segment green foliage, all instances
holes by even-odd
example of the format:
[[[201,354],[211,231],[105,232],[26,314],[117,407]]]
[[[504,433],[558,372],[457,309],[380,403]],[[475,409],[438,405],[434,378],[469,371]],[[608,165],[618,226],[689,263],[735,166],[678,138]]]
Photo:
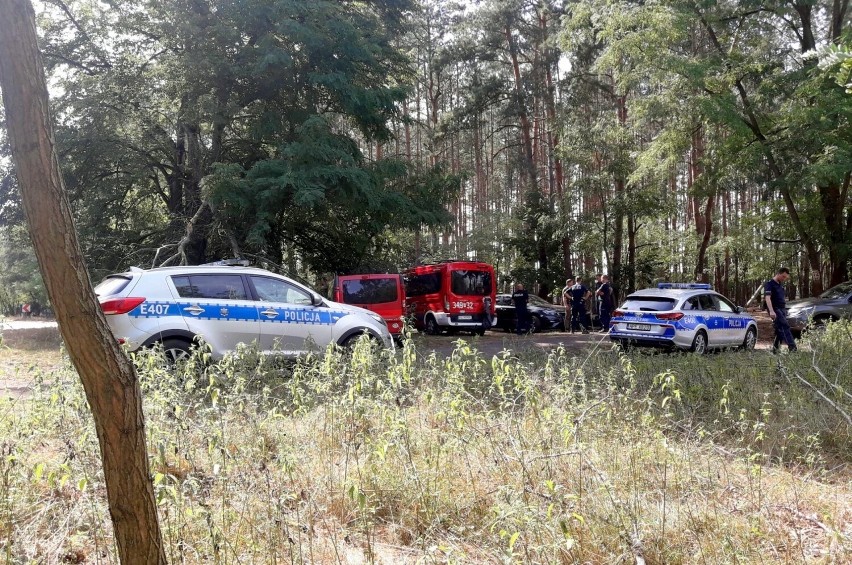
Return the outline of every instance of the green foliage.
[[[178,242],[205,198],[213,205],[210,214],[200,215],[192,231],[190,261],[231,254],[234,243],[247,252],[304,269],[345,270],[386,247],[388,230],[443,226],[449,221],[443,205],[457,191],[458,181],[437,167],[426,170],[391,159],[370,160],[366,147],[391,140],[390,121],[402,119],[400,104],[408,95],[413,72],[398,43],[413,4],[408,0],[375,0],[353,3],[331,1],[261,0],[237,3],[119,2],[107,6],[76,0],[57,10],[50,4],[39,14],[49,72],[56,85],[57,139],[83,242],[97,272],[125,268],[127,263],[147,265],[158,248]]]
[[[852,437],[842,415],[789,375],[800,374],[842,403],[849,388],[849,327],[838,323],[813,340],[810,353],[773,357],[764,352],[699,355],[625,355],[613,350],[578,356],[567,351],[502,353],[489,358],[461,340],[447,358],[420,354],[411,339],[397,352],[375,351],[365,339],[346,355],[337,350],[287,363],[246,348],[214,365],[203,350],[178,368],[169,368],[156,351],[135,356],[144,396],[153,481],[170,560],[264,561],[273,556],[299,561],[325,562],[344,549],[396,562],[411,555],[473,563],[492,555],[523,560],[612,561],[641,544],[644,556],[657,562],[689,563],[697,552],[723,559],[786,561],[811,551],[843,552],[852,549],[842,526],[848,489],[834,474],[839,465],[848,464]],[[10,559],[57,562],[76,552],[109,556],[113,553],[95,435],[84,397],[72,369],[67,367],[36,376],[31,399],[1,402],[0,502],[7,525],[1,535]],[[817,515],[827,530],[800,538],[779,508],[786,496],[794,497],[796,512]],[[765,544],[780,548],[767,558]]]
[[[819,57],[819,67],[824,70],[829,70],[833,73],[838,85],[846,87],[846,93],[852,93],[852,53],[848,45],[829,44],[811,55]]]
[[[47,295],[39,271],[37,261],[26,230],[16,227],[3,229],[0,233],[0,264],[5,265],[0,274],[0,315],[8,316],[20,315],[22,303],[37,303],[43,307],[47,307]]]

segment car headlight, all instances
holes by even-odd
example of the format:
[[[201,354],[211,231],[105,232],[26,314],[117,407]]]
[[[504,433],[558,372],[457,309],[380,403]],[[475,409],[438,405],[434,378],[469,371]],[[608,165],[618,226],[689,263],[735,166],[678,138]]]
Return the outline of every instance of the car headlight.
[[[813,313],[816,307],[804,307],[803,308],[790,310],[788,315],[791,317],[802,318],[809,318]]]
[[[383,317],[379,315],[374,313],[369,313],[370,317],[372,317],[376,322],[385,327],[387,327],[387,324]]]

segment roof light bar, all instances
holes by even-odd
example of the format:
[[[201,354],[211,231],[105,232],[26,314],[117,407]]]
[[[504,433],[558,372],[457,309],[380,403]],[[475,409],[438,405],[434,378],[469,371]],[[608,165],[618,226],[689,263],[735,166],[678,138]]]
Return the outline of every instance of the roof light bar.
[[[658,283],[657,288],[660,289],[691,289],[708,290],[712,289],[712,285],[705,283],[669,283]]]
[[[204,266],[241,266],[246,267],[250,266],[250,261],[246,259],[238,259],[227,259],[206,263],[205,262]]]

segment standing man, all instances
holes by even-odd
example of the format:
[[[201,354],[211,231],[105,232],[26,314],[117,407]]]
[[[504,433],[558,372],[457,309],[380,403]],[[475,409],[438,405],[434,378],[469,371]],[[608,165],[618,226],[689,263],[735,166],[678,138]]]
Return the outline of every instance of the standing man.
[[[599,303],[599,318],[601,326],[600,333],[608,333],[613,307],[613,303],[612,288],[610,284],[608,274],[601,277],[600,285],[596,293]]]
[[[797,347],[793,338],[791,330],[786,317],[786,305],[785,292],[783,286],[789,278],[789,269],[785,267],[781,267],[777,271],[774,277],[764,284],[764,297],[770,318],[772,319],[775,332],[775,337],[772,350],[775,353],[779,352],[782,339],[786,344],[789,351],[796,351]]]
[[[594,283],[591,290],[593,298],[590,302],[590,318],[592,319],[597,318],[600,323],[600,297],[598,293],[602,284],[602,274],[599,273],[595,275]]]
[[[574,283],[574,278],[568,278],[565,283],[565,286],[562,291],[562,304],[564,308],[563,327],[564,331],[571,331],[573,334],[573,328],[571,322],[571,300],[572,302],[570,290]]]
[[[589,334],[588,325],[589,327],[588,313],[586,307],[586,300],[591,297],[591,293],[587,287],[582,284],[582,277],[577,277],[574,284],[571,288],[570,292],[572,300],[572,313],[571,318],[572,328],[572,332],[580,329],[585,334]]]
[[[528,291],[525,290],[523,283],[518,282],[512,295],[512,299],[515,305],[516,321],[516,333],[519,335],[529,332],[529,321],[528,302],[529,298]]]

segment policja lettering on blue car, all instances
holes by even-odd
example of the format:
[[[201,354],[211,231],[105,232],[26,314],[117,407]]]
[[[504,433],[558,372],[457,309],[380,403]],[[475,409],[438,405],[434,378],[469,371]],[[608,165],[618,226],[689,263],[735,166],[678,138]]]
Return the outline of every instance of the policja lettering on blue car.
[[[317,312],[302,310],[283,310],[284,321],[290,321],[300,323],[322,323],[320,314]]]

